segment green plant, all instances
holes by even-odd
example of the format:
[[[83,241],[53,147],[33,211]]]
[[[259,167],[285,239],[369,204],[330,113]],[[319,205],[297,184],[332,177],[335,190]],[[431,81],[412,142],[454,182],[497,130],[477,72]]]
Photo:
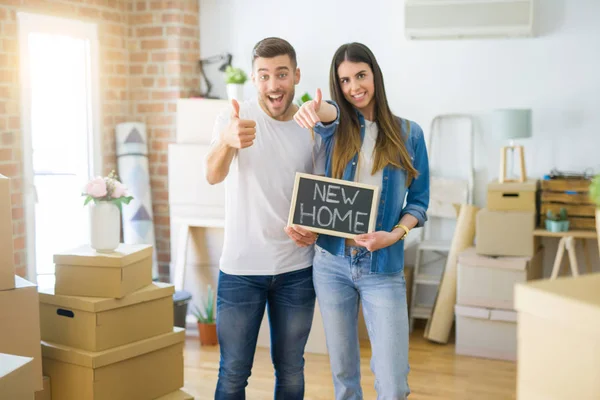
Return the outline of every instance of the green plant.
[[[599,209],[600,207],[600,173],[593,178],[591,185],[590,183],[589,191],[589,195],[591,199],[596,205]]]
[[[242,69],[233,67],[230,64],[225,71],[225,82],[228,84],[244,84],[248,78],[246,74]]]
[[[306,91],[297,101],[297,105],[300,106],[304,103],[313,99],[312,98]]]
[[[561,208],[559,212],[560,213],[555,214],[550,210],[547,211],[546,216],[547,219],[553,221],[566,221],[567,219],[567,212],[565,208]]]
[[[198,323],[209,324],[215,323],[214,314],[214,295],[213,290],[211,285],[207,285],[207,301],[200,299],[202,308],[198,308],[195,304],[192,308],[192,312],[197,319]]]

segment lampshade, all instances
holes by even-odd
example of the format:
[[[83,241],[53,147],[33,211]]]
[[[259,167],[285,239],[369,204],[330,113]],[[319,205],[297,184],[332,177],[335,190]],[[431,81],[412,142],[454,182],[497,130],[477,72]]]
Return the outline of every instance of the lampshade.
[[[527,109],[503,109],[499,110],[495,110],[492,114],[492,124],[495,136],[500,139],[507,139],[507,140],[528,138],[531,137],[531,110]]]

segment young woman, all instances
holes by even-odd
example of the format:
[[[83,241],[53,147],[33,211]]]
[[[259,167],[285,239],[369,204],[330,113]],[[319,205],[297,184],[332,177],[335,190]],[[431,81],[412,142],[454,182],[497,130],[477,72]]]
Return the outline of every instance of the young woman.
[[[314,100],[303,104],[293,119],[304,128],[313,128],[324,140],[327,152],[326,175],[330,177],[376,185],[381,188],[376,220],[376,232],[358,235],[352,240],[322,234],[317,238],[313,270],[313,279],[324,323],[335,389],[336,399],[362,399],[358,331],[358,308],[361,301],[372,350],[371,368],[375,375],[375,387],[381,399],[406,399],[410,392],[407,377],[409,372],[408,353],[409,330],[404,269],[404,240],[410,229],[424,225],[429,201],[429,176],[427,151],[422,130],[417,123],[394,116],[388,106],[382,73],[373,53],[362,43],[350,43],[340,47],[333,57],[330,73],[330,90],[333,101],[322,102],[319,89]],[[299,227],[287,228],[288,235],[300,245],[310,245],[317,236]]]

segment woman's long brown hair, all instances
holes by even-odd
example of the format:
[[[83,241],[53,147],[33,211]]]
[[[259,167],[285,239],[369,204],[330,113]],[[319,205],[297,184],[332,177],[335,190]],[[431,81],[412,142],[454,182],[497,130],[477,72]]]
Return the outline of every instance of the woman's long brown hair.
[[[349,43],[341,46],[336,52],[333,58],[330,70],[330,91],[332,98],[340,108],[340,117],[336,135],[332,159],[332,176],[338,179],[342,178],[345,167],[355,155],[359,153],[361,147],[360,126],[357,114],[352,104],[347,101],[342,91],[337,67],[344,61],[357,62],[363,62],[369,65],[373,73],[374,79],[375,100],[374,112],[379,134],[376,139],[374,165],[371,173],[374,174],[388,165],[407,170],[407,187],[412,179],[417,177],[418,172],[412,164],[411,159],[405,144],[405,139],[402,135],[402,127],[389,108],[386,96],[382,73],[374,55],[367,46],[359,43]],[[409,129],[405,138],[408,138]]]

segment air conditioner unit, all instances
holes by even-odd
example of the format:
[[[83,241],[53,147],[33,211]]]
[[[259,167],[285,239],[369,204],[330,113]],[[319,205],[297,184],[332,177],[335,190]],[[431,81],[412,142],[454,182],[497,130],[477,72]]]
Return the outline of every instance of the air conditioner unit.
[[[526,37],[533,36],[533,0],[405,0],[405,35],[411,39],[443,39],[511,37]]]

